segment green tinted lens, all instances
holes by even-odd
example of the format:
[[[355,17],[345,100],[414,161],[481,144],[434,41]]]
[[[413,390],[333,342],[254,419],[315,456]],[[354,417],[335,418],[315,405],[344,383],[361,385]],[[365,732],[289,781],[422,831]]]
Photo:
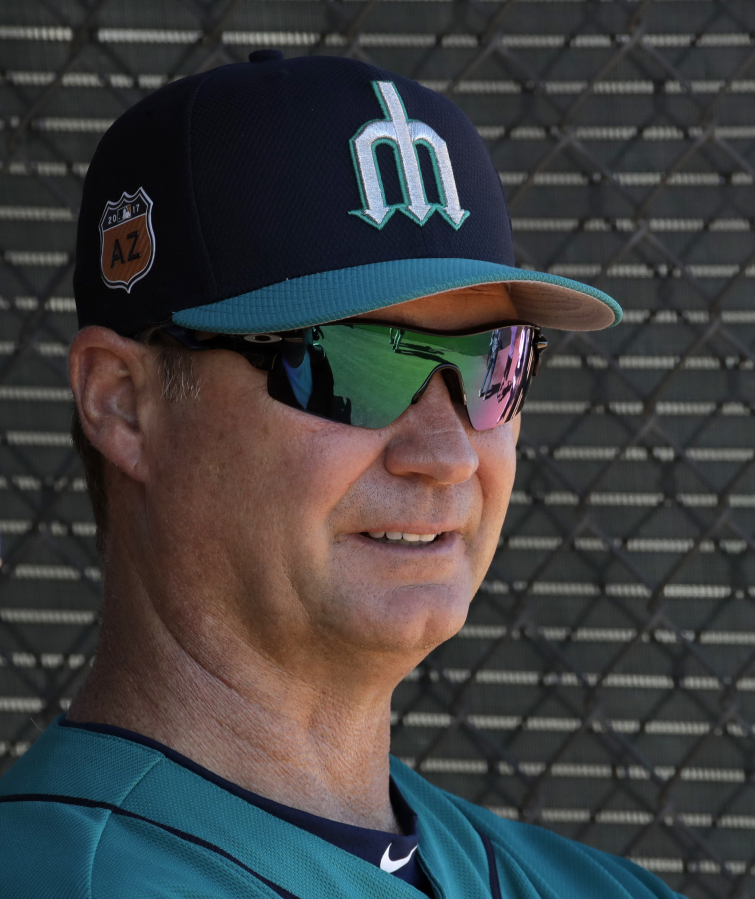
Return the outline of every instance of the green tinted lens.
[[[452,368],[460,373],[468,399],[468,409],[472,425],[479,430],[493,427],[521,401],[523,357],[530,349],[532,327],[513,326],[475,335],[428,334],[368,322],[326,325],[306,330],[303,340],[295,342],[286,340],[269,377],[269,391],[274,398],[322,417],[366,428],[383,428],[401,415],[439,367]],[[527,333],[526,341],[522,336],[523,328]]]
[[[399,417],[410,404],[417,390],[438,362],[408,353],[400,346],[401,331],[383,326],[366,324],[328,326],[318,329],[317,343],[328,357],[334,377],[334,394],[343,397],[350,410],[350,423],[361,427],[376,428],[384,427]]]
[[[332,420],[368,428],[382,428],[398,418],[410,404],[415,393],[435,365],[418,359],[414,366],[396,365],[393,359],[392,329],[382,326],[353,324],[321,326],[307,331],[302,344],[296,345],[287,341],[269,377],[269,391],[274,398]]]

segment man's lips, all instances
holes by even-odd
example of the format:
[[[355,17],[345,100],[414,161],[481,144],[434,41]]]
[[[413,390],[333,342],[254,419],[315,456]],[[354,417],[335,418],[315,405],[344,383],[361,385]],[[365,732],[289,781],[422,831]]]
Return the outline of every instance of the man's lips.
[[[440,534],[463,530],[465,523],[465,518],[448,518],[441,520],[432,521],[418,519],[401,522],[392,521],[372,522],[360,529],[359,533],[368,534],[374,536],[382,536],[386,535],[391,539],[399,539],[399,535],[408,538],[425,536],[434,537]]]
[[[446,551],[457,545],[461,538],[460,532],[453,530],[427,535],[432,539],[426,540],[405,539],[404,535],[417,536],[413,532],[363,532],[351,535],[365,545],[387,552],[402,550],[414,553],[433,553]],[[387,535],[389,533],[393,534],[390,539]],[[381,534],[381,536],[373,536],[373,534]]]
[[[377,532],[369,532],[365,535],[376,541],[390,545],[425,546],[439,539],[441,533],[429,533],[425,534],[421,533],[390,531],[381,531]]]

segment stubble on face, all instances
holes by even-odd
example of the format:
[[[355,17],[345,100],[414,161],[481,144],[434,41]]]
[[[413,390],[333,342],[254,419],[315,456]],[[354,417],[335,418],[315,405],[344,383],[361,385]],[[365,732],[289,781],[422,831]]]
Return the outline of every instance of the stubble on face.
[[[173,447],[156,483],[155,512],[161,509],[161,520],[179,522],[171,534],[155,533],[156,542],[172,555],[183,556],[187,580],[201,596],[200,605],[238,636],[283,666],[305,668],[317,656],[326,659],[404,654],[411,668],[425,653],[460,629],[494,552],[513,482],[518,421],[484,432],[473,431],[463,408],[454,405],[439,375],[421,401],[387,428],[371,430],[326,421],[280,404],[268,396],[264,376],[237,355],[220,351],[199,354],[200,398],[176,409],[163,434]],[[506,319],[507,310],[499,292],[481,290],[455,298],[428,298],[374,313],[372,317],[422,327],[457,328]],[[372,545],[364,533],[391,528],[442,531],[446,547],[408,548]],[[165,447],[155,446],[157,464],[165,454]]]

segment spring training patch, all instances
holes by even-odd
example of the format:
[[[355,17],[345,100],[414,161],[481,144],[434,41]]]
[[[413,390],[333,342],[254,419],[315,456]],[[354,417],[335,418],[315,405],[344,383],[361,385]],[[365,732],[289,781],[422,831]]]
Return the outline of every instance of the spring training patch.
[[[101,274],[106,285],[113,288],[121,287],[130,292],[132,286],[149,272],[154,260],[155,250],[155,239],[151,220],[153,203],[142,187],[132,194],[124,192],[117,202],[108,201],[99,224],[101,252]]]

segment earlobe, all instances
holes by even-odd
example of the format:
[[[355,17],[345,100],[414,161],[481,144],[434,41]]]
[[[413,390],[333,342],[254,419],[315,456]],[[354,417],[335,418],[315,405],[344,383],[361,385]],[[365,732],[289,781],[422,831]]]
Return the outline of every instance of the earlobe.
[[[150,383],[147,348],[106,328],[88,327],[77,334],[72,344],[70,354],[70,379],[83,430],[95,448],[118,468],[135,480],[143,482],[146,478],[146,461],[144,457],[144,432],[145,400],[149,393]]]

